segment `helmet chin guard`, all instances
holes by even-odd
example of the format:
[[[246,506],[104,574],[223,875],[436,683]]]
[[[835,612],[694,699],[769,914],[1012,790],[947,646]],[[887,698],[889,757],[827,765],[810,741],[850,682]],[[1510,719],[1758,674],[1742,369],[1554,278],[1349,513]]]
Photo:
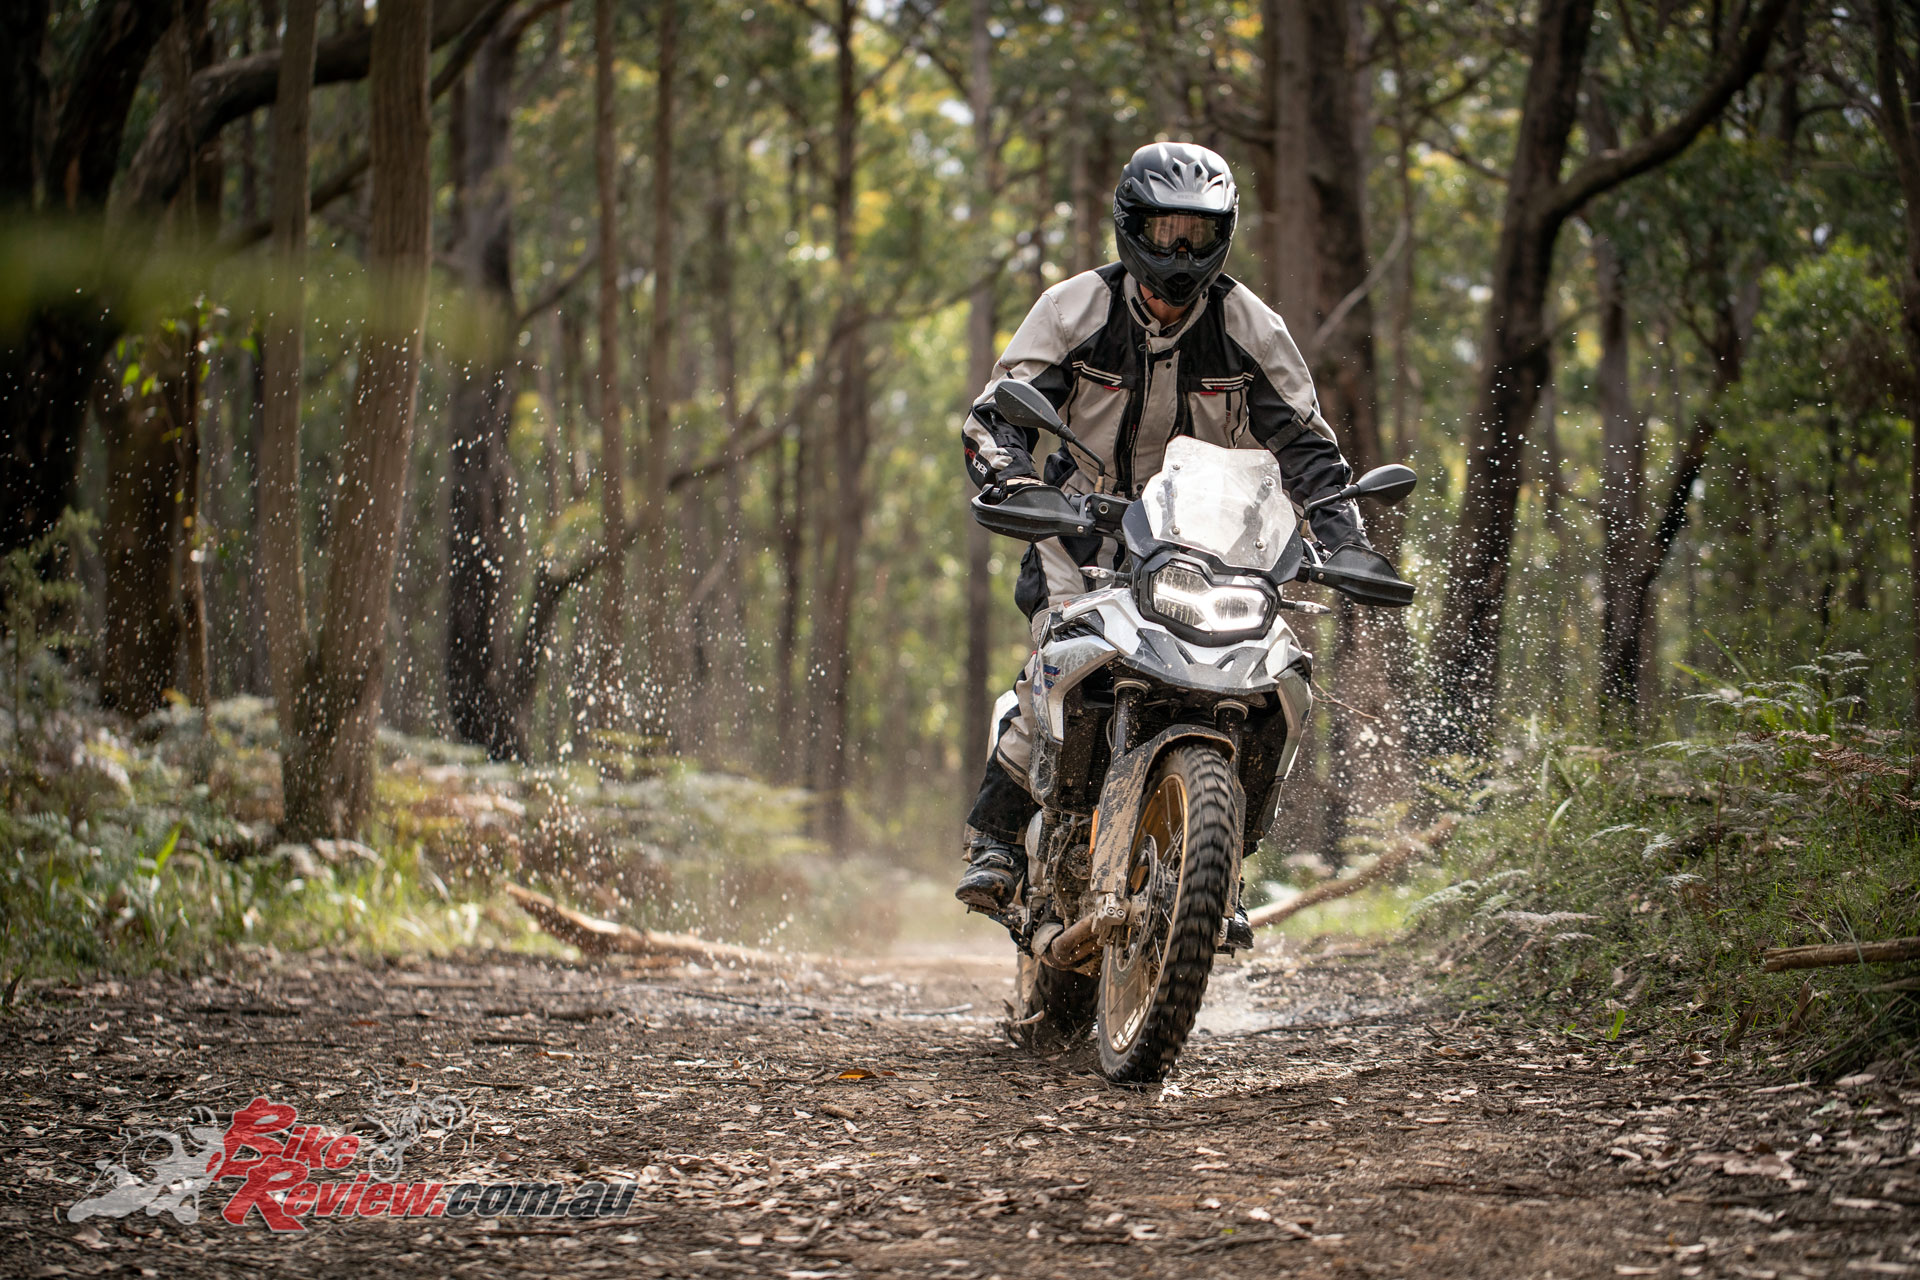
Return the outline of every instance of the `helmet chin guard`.
[[[1175,307],[1188,306],[1220,276],[1229,253],[1237,214],[1238,192],[1226,161],[1210,149],[1187,143],[1153,143],[1139,149],[1125,167],[1114,195],[1113,212],[1119,256],[1128,273],[1155,295]]]

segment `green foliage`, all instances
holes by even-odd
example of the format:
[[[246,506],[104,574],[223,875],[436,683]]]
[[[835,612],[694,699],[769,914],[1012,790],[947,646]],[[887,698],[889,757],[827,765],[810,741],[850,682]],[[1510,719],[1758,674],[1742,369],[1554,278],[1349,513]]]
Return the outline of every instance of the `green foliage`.
[[[1765,948],[1920,935],[1920,762],[1900,733],[1863,724],[1858,698],[1842,692],[1865,661],[1850,653],[1826,656],[1779,679],[1747,680],[1698,696],[1706,724],[1690,737],[1643,748],[1606,749],[1550,742],[1506,772],[1515,789],[1462,827],[1448,856],[1452,882],[1414,904],[1406,914],[1416,937],[1445,939],[1443,966],[1473,999],[1499,1001],[1515,997],[1607,1039],[1658,1045],[1672,1039],[1776,1069],[1838,1073],[1888,1055],[1912,1055],[1920,1044],[1920,1017],[1911,967],[1857,966],[1768,974],[1758,963]]]
[[[532,768],[488,763],[476,749],[384,731],[378,801],[369,843],[279,844],[272,833],[278,806],[277,734],[270,706],[257,698],[217,703],[207,718],[176,704],[127,733],[80,707],[41,712],[46,728],[35,784],[0,821],[0,986],[11,992],[26,978],[94,970],[194,969],[218,963],[234,947],[338,947],[372,952],[502,946],[556,949],[505,897],[508,880],[534,885],[597,914],[724,939],[790,948],[842,947],[887,939],[895,928],[899,874],[860,859],[832,858],[803,837],[806,793],[673,764],[651,769],[635,756],[632,776],[605,778],[598,767]]]
[[[97,522],[90,514],[68,509],[49,530],[25,546],[9,551],[0,562],[0,639],[4,642],[8,674],[9,756],[6,764],[8,811],[17,807],[22,780],[34,774],[33,746],[28,737],[27,720],[37,709],[54,708],[65,700],[65,687],[55,655],[59,650],[84,648],[89,638],[75,625],[82,590],[69,574],[67,558],[86,548]]]

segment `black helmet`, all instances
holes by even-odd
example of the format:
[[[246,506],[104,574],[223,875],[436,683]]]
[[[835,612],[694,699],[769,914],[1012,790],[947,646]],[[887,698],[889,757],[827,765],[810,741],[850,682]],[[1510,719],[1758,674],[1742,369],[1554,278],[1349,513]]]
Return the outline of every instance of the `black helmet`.
[[[1192,303],[1221,273],[1229,251],[1237,214],[1238,192],[1225,159],[1207,148],[1187,143],[1153,143],[1139,149],[1126,166],[1115,192],[1113,207],[1118,253],[1127,271],[1164,301],[1177,307]]]

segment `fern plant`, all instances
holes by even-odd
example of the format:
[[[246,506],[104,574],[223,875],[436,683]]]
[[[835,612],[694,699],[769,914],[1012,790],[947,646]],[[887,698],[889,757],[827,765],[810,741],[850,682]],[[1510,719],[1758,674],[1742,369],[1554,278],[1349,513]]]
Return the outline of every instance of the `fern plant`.
[[[73,555],[89,544],[95,521],[90,514],[68,509],[47,533],[0,559],[0,639],[4,640],[9,670],[10,756],[8,772],[8,810],[18,810],[18,782],[29,768],[26,727],[29,710],[36,702],[43,707],[57,701],[57,669],[49,668],[48,687],[39,699],[30,698],[30,676],[42,658],[59,650],[83,647],[87,638],[71,627],[81,596],[80,584],[57,572],[63,551]]]

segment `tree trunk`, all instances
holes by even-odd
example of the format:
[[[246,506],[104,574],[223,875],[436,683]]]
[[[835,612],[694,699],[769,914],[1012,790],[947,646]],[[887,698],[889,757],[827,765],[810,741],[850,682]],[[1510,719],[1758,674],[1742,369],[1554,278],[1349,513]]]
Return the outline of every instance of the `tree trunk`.
[[[1556,582],[1571,582],[1576,575],[1571,524],[1563,508],[1565,462],[1559,434],[1556,384],[1551,378],[1543,389],[1540,417],[1546,475],[1539,480],[1545,524],[1552,537],[1553,558],[1549,576]],[[1559,724],[1565,697],[1566,675],[1566,634],[1569,591],[1556,590],[1549,593],[1545,671],[1549,724]]]
[[[669,623],[676,567],[664,552],[667,545],[667,487],[674,371],[672,361],[674,265],[681,259],[674,240],[673,193],[674,138],[673,103],[679,0],[660,0],[653,147],[651,271],[654,291],[648,313],[648,333],[642,546],[653,553],[647,557],[646,623],[649,685],[659,728],[670,734],[685,713],[698,714],[686,706],[684,685],[686,666],[682,632]]]
[[[1304,6],[1309,169],[1302,184],[1311,196],[1313,231],[1302,239],[1315,245],[1314,310],[1301,318],[1319,328],[1369,276],[1369,257],[1365,223],[1365,155],[1358,149],[1357,104],[1354,91],[1357,59],[1347,4],[1340,2]],[[1345,834],[1349,814],[1375,809],[1389,800],[1401,765],[1399,757],[1403,734],[1392,672],[1403,667],[1407,645],[1403,618],[1396,612],[1363,609],[1341,599],[1336,626],[1335,682],[1347,707],[1335,710],[1330,744],[1329,841],[1336,842]],[[1363,294],[1321,344],[1314,357],[1314,380],[1324,414],[1338,435],[1343,452],[1358,472],[1385,461],[1379,428],[1372,304]],[[1374,539],[1389,554],[1399,545],[1402,522],[1396,510],[1369,512]]]
[[[855,268],[854,226],[859,98],[854,38],[857,9],[855,0],[840,0],[834,24],[836,69],[835,154],[832,184],[834,241],[839,301],[836,311],[835,412],[832,442],[834,505],[825,525],[831,536],[831,556],[814,639],[814,668],[820,672],[819,712],[820,748],[816,753],[815,786],[820,793],[819,826],[821,837],[835,847],[844,848],[848,835],[846,792],[850,773],[850,715],[851,616],[860,543],[864,528],[863,473],[868,441],[864,305]]]
[[[1911,667],[1912,724],[1920,726],[1920,55],[1912,42],[1920,33],[1903,31],[1893,0],[1873,0],[1871,13],[1875,48],[1875,82],[1879,101],[1878,122],[1894,161],[1904,203],[1905,261],[1900,290],[1904,338],[1910,364],[1903,409],[1912,431],[1910,497],[1908,520],[1912,642]]]
[[[791,449],[783,445],[774,459],[774,511],[780,523],[780,616],[774,630],[774,776],[784,783],[794,783],[807,777],[802,755],[807,738],[792,670],[801,648],[801,584],[804,574],[806,500],[806,404],[795,407],[795,437]]]
[[[36,154],[42,118],[48,107],[48,88],[42,64],[51,0],[19,0],[0,9],[0,210],[11,217],[32,208],[36,175]]]
[[[513,385],[515,306],[512,276],[512,207],[508,173],[514,66],[523,23],[510,21],[494,29],[476,58],[465,98],[461,175],[464,180],[459,259],[470,297],[478,303],[473,342],[449,407],[453,435],[448,457],[446,682],[448,715],[456,734],[485,748],[493,760],[525,758],[526,707],[509,696],[511,588],[507,575],[514,481],[508,442]]]
[[[207,526],[203,461],[207,454],[201,370],[202,313],[196,300],[185,325],[176,327],[173,337],[178,344],[177,379],[170,386],[177,394],[169,402],[179,469],[178,551],[183,592],[179,601],[189,697],[205,716],[211,713],[212,685],[205,564],[206,552],[217,541]],[[219,137],[208,139],[192,158],[182,223],[195,250],[218,242],[225,177]],[[176,36],[186,48],[186,68],[195,73],[211,64],[216,56],[214,24],[209,21],[208,0],[192,0],[182,5]]]
[[[206,590],[203,569],[205,547],[211,545],[204,526],[202,460],[204,453],[200,356],[200,312],[196,304],[190,321],[180,323],[169,337],[165,360],[170,367],[163,383],[164,402],[175,462],[170,526],[181,592],[175,603],[180,615],[179,636],[184,649],[188,697],[205,715],[211,707],[212,691],[208,646]]]
[[[432,198],[429,94],[430,0],[383,0],[374,29],[369,67],[372,202],[369,248],[370,313],[360,343],[356,399],[349,409],[333,516],[326,598],[320,631],[295,710],[297,738],[283,768],[288,830],[298,835],[347,835],[361,828],[371,808],[374,736],[381,700],[387,616],[406,486],[428,287]]]
[[[105,450],[106,494],[101,538],[103,629],[99,653],[100,698],[103,705],[136,720],[162,707],[166,690],[173,683],[179,649],[179,617],[174,607],[179,583],[174,535],[179,474],[177,453],[168,437],[169,425],[152,397],[103,387],[99,416]]]
[[[1389,47],[1395,79],[1394,126],[1396,137],[1395,185],[1399,198],[1399,211],[1407,239],[1394,266],[1392,338],[1394,360],[1392,401],[1393,457],[1403,460],[1412,455],[1410,409],[1413,372],[1409,346],[1416,279],[1416,195],[1410,167],[1414,125],[1407,104],[1409,90],[1396,5],[1387,5],[1382,11],[1383,33]]]
[[[1270,133],[1264,172],[1256,175],[1256,187],[1262,198],[1264,234],[1260,241],[1267,272],[1267,299],[1291,326],[1306,332],[1314,308],[1318,268],[1313,233],[1312,189],[1309,182],[1311,117],[1308,59],[1308,12],[1325,6],[1308,0],[1262,0],[1263,99]],[[1342,104],[1340,119],[1350,123],[1349,104]]]
[[[295,731],[293,710],[310,655],[304,572],[303,506],[300,482],[300,430],[304,353],[304,288],[308,211],[310,105],[318,0],[288,0],[281,49],[279,89],[273,116],[272,236],[269,251],[268,305],[262,325],[261,376],[264,400],[260,433],[258,527],[263,603],[273,690],[283,745],[290,743]]]
[[[591,694],[592,721],[603,728],[625,719],[624,666],[625,611],[624,494],[626,463],[616,357],[618,338],[617,172],[614,145],[613,22],[614,0],[595,0],[595,163],[598,210],[598,266],[596,398],[600,415],[603,537],[609,556],[602,583],[597,689]]]
[[[719,582],[721,633],[717,638],[716,686],[713,696],[699,700],[711,706],[719,730],[717,738],[729,768],[740,769],[743,759],[742,730],[747,718],[747,641],[745,607],[745,541],[742,474],[745,462],[740,452],[746,427],[739,402],[732,218],[738,198],[731,185],[732,174],[724,174],[715,184],[708,224],[719,251],[713,255],[711,289],[716,374],[729,444],[729,462],[723,478]]]
[[[1601,352],[1596,387],[1602,422],[1601,492],[1599,504],[1603,534],[1600,706],[1603,716],[1618,710],[1631,726],[1640,680],[1642,619],[1628,600],[1644,549],[1645,464],[1645,421],[1633,403],[1630,376],[1624,268],[1610,239],[1597,235],[1593,248]]]
[[[992,126],[992,48],[990,0],[971,0],[970,103],[973,119],[974,189],[969,202],[970,218],[978,229],[978,275],[970,293],[967,405],[991,376],[995,358],[995,277],[986,270],[995,196],[1000,184]],[[971,518],[967,522],[966,656],[962,697],[962,737],[959,758],[963,775],[984,765],[993,694],[989,687],[991,650],[992,578],[989,568],[991,536]],[[1084,178],[1085,150],[1075,148],[1075,179]],[[1085,191],[1076,190],[1076,199],[1085,199]],[[1075,240],[1084,246],[1085,232]]]

